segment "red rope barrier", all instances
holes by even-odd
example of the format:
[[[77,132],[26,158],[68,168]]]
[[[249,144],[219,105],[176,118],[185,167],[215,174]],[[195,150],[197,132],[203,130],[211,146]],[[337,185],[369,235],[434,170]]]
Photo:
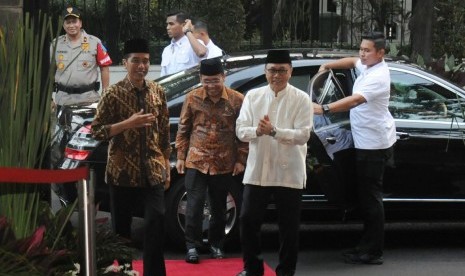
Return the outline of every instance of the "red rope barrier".
[[[77,181],[83,179],[87,178],[88,174],[88,168],[84,167],[68,170],[50,170],[32,169],[0,167],[0,182],[13,183],[57,183]]]

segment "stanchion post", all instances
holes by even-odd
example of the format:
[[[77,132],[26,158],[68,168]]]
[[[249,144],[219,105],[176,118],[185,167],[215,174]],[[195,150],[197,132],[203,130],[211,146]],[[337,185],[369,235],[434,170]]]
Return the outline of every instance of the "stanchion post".
[[[84,180],[79,181],[78,186],[79,216],[79,227],[80,249],[81,270],[88,276],[93,276],[97,275],[96,268],[95,232],[95,211],[94,198],[95,176],[95,172],[92,167],[90,170],[90,181]]]

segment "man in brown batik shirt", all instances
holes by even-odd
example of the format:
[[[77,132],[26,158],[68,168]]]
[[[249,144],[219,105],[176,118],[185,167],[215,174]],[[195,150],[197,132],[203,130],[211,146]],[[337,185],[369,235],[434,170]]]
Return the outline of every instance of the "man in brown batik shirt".
[[[166,274],[165,269],[163,252],[164,220],[164,190],[168,188],[170,179],[169,168],[170,145],[169,140],[169,115],[163,88],[157,83],[145,79],[149,68],[149,49],[147,39],[134,39],[126,42],[124,46],[124,56],[123,63],[128,72],[127,76],[121,81],[109,87],[105,91],[98,105],[96,116],[92,124],[92,132],[94,137],[99,140],[109,140],[108,159],[106,173],[106,181],[110,188],[112,222],[114,231],[119,235],[127,238],[131,238],[131,222],[134,209],[138,202],[144,202],[144,218],[143,265],[144,275],[152,275],[162,276]]]
[[[186,262],[193,263],[199,263],[199,258],[196,247],[202,245],[202,223],[203,209],[208,187],[208,192],[211,214],[209,226],[209,234],[210,250],[213,258],[224,258],[223,246],[224,240],[226,201],[229,186],[233,184],[233,176],[243,172],[248,152],[248,145],[238,140],[235,134],[235,127],[244,96],[240,93],[224,86],[225,76],[220,58],[201,60],[200,69],[200,78],[202,87],[192,91],[188,94],[182,108],[176,139],[177,157],[176,170],[181,174],[186,173],[185,182],[187,194],[187,200],[185,226],[185,234],[187,251]]]

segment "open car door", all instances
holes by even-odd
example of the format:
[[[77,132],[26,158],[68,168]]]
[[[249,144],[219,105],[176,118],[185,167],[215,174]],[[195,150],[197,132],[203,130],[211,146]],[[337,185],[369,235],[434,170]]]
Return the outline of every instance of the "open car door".
[[[332,113],[314,116],[314,128],[311,133],[309,141],[309,149],[310,155],[316,158],[316,164],[313,164],[314,179],[317,181],[329,202],[335,204],[343,209],[351,209],[356,199],[355,172],[355,153],[353,140],[350,128],[349,116],[349,112],[342,112],[338,113]],[[320,104],[329,104],[345,97],[351,91],[344,91],[338,78],[337,74],[344,75],[344,73],[336,73],[331,70],[318,73],[309,81],[308,92],[311,97],[313,102]]]

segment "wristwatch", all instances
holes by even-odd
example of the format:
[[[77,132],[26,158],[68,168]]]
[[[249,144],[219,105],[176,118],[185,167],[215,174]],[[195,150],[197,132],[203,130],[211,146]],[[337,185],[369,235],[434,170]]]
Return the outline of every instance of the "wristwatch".
[[[323,113],[326,114],[330,112],[330,110],[329,105],[325,104],[323,106],[322,104]]]
[[[271,130],[269,135],[272,137],[274,137],[276,134],[276,128],[273,126],[272,130]]]
[[[188,32],[192,32],[191,29],[189,29],[189,28],[185,30],[184,33],[186,36]]]

